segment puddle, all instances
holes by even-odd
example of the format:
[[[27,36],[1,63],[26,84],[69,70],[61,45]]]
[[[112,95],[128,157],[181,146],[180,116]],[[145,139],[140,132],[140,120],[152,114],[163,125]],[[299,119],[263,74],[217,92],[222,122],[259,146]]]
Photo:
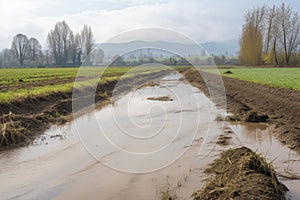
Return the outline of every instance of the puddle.
[[[172,74],[162,79],[158,84],[141,88],[118,99],[112,104],[94,112],[88,113],[60,127],[53,126],[30,146],[7,152],[0,152],[0,178],[1,182],[0,199],[128,199],[160,199],[162,193],[168,191],[178,199],[189,199],[191,194],[204,186],[207,175],[202,172],[218,155],[221,151],[232,146],[244,145],[266,156],[269,161],[273,160],[276,170],[281,173],[288,171],[300,175],[299,155],[283,146],[271,135],[272,128],[265,125],[241,124],[224,124],[234,132],[229,146],[214,145],[219,134],[223,129],[223,122],[214,121],[219,112],[207,98],[197,89],[181,81],[182,76],[178,74]],[[298,180],[291,181],[283,178],[279,178],[292,191],[288,194],[294,199],[299,199],[300,184]],[[211,147],[215,147],[205,158],[199,159],[200,148],[209,151]],[[170,97],[172,101],[148,100],[153,97]],[[204,141],[208,138],[209,145],[205,146]],[[134,171],[141,174],[125,173]]]
[[[291,180],[280,176],[280,174],[285,175],[293,174],[300,177],[300,155],[294,151],[283,145],[278,141],[272,133],[274,129],[274,127],[264,124],[246,123],[243,124],[229,124],[228,126],[233,130],[237,137],[239,141],[244,146],[248,147],[265,157],[266,157],[267,161],[272,162],[275,169],[278,174],[279,180],[287,186],[290,190],[287,195],[291,199],[300,199],[300,180]]]

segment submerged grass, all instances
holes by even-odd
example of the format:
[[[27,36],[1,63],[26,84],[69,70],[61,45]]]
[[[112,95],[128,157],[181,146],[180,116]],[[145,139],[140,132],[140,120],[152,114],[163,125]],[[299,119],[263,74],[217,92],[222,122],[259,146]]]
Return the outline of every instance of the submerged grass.
[[[0,119],[0,146],[7,146],[12,145],[26,141],[28,138],[26,134],[28,130],[24,123],[23,123],[18,119],[12,119],[14,118],[13,114],[9,113],[11,114],[1,116]]]

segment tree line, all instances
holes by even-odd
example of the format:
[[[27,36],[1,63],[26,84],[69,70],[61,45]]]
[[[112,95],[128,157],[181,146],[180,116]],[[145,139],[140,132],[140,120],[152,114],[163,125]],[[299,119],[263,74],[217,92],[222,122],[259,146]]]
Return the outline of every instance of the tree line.
[[[281,66],[300,65],[300,19],[298,13],[290,6],[283,3],[279,6],[263,6],[252,9],[246,12],[245,18],[245,22],[243,26],[240,42],[240,50],[239,59],[241,64],[256,66],[254,65],[272,65]]]
[[[86,59],[85,63],[89,64],[89,55],[95,45],[95,39],[92,30],[91,26],[85,24],[82,30],[78,33],[73,32],[69,26],[65,21],[55,23],[54,29],[50,30],[47,36],[47,43],[48,49],[42,51],[42,47],[40,43],[35,37],[29,38],[24,34],[20,33],[14,36],[11,44],[11,48],[3,49],[0,53],[0,67],[14,66],[19,65],[19,66],[30,65],[42,66],[49,65],[56,65],[60,66],[65,65],[81,65],[82,60]],[[100,61],[103,57],[103,52],[95,52],[96,56],[100,57]]]

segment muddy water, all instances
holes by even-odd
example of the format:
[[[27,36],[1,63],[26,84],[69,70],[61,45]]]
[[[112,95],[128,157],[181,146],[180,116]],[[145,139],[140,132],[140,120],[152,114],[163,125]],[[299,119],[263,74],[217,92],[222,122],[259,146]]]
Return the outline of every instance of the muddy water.
[[[197,89],[182,81],[180,75],[172,74],[161,80],[158,86],[141,88],[118,99],[112,104],[100,110],[83,115],[63,126],[53,126],[31,146],[7,152],[0,152],[0,199],[160,199],[165,192],[180,199],[189,199],[192,193],[204,186],[207,177],[203,172],[207,165],[215,159],[222,150],[235,146],[245,145],[264,155],[270,160],[274,160],[274,166],[281,173],[300,173],[299,156],[281,145],[271,134],[272,128],[263,125],[259,126],[250,124],[224,124],[214,120],[222,111],[217,110],[211,102]],[[214,144],[219,133],[223,132],[229,129],[233,130],[230,146],[222,147]],[[292,191],[288,194],[295,199],[299,198],[300,185],[299,181],[290,181],[281,177],[281,179]],[[168,96],[173,101],[154,101],[147,98]],[[199,153],[200,149],[203,158],[199,159]]]
[[[274,131],[274,127],[263,124],[246,123],[244,124],[229,124],[228,126],[234,131],[235,135],[238,139],[238,143],[250,148],[265,157],[267,161],[272,162],[275,169],[278,174],[277,175],[280,181],[286,185],[290,190],[287,195],[289,199],[300,199],[300,180],[293,180],[286,178],[295,175],[300,178],[300,155],[287,147],[282,145],[274,136],[272,133]]]

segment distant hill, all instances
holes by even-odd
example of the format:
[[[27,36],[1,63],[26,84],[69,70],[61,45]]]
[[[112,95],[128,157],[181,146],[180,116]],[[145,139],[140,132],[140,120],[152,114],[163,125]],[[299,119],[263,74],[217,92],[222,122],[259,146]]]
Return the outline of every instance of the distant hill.
[[[238,54],[239,49],[239,45],[238,41],[234,40],[230,40],[232,41],[220,42],[212,42],[202,43],[201,45],[206,49],[208,53],[215,55],[225,55],[226,53],[229,55],[233,56],[237,56]]]
[[[158,41],[154,42],[140,41],[130,41],[132,42],[120,43],[103,43],[98,46],[104,51],[105,56],[110,56],[119,55],[130,50],[134,50],[138,49],[142,47],[144,48],[165,49],[171,50],[180,55],[186,56],[193,55],[199,55],[201,49],[205,49],[210,55],[220,55],[224,54],[231,55],[237,55],[238,49],[238,41],[218,42],[212,42],[204,43],[199,45],[193,44],[185,44],[173,42]]]

